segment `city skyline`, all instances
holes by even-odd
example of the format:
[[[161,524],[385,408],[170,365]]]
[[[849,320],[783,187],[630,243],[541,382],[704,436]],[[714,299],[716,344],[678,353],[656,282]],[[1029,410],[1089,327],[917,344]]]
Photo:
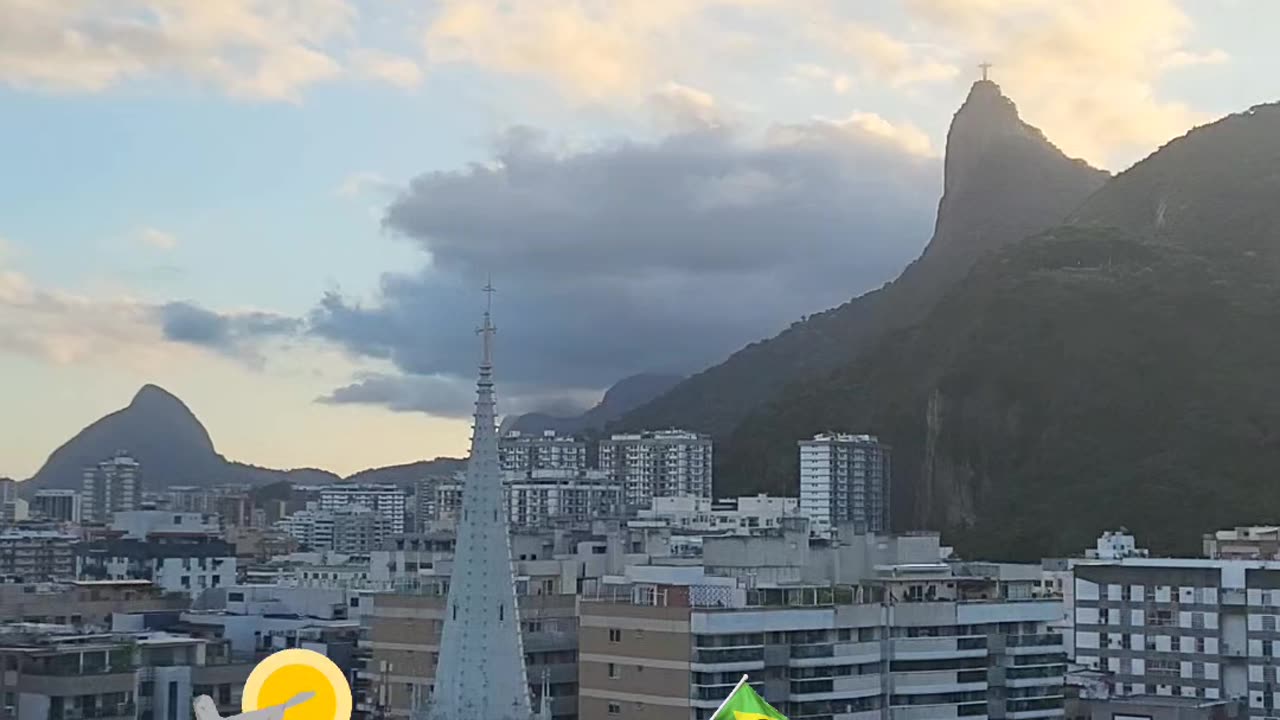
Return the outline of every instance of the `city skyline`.
[[[1072,3],[879,3],[852,11],[842,2],[817,2],[802,10],[770,0],[700,0],[694,3],[556,2],[513,13],[488,0],[406,3],[306,0],[286,11],[243,0],[203,9],[132,0],[113,9],[52,2],[38,13],[13,0],[0,0],[15,34],[0,38],[0,127],[13,141],[0,204],[0,364],[22,417],[0,441],[0,476],[29,477],[59,444],[154,381],[187,402],[228,458],[277,467],[316,466],[342,472],[465,452],[472,358],[469,327],[485,271],[502,287],[505,412],[582,408],[625,374],[648,371],[696,372],[737,348],[891,279],[927,241],[937,203],[946,125],[983,63],[1026,118],[1069,154],[1116,172],[1195,125],[1276,97],[1267,69],[1274,58],[1265,29],[1280,21],[1280,7],[1239,2]],[[532,178],[542,190],[533,197],[512,190]],[[76,28],[81,43],[62,42],[59,28]]]

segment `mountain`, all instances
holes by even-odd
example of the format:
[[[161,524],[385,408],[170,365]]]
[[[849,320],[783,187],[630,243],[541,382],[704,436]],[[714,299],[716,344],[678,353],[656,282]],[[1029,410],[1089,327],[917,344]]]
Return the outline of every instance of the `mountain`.
[[[344,482],[377,483],[393,484],[407,488],[412,486],[417,480],[429,477],[451,477],[454,473],[465,470],[466,460],[453,458],[437,458],[437,459],[363,470],[344,478]]]
[[[890,334],[837,370],[795,383],[773,403],[756,410],[717,451],[735,485],[722,491],[791,490],[797,473],[795,440],[825,429],[875,432],[893,446],[895,526],[942,529],[965,555],[1028,560],[1078,550],[1105,529],[1126,526],[1158,553],[1196,553],[1202,532],[1230,525],[1275,521],[1280,508],[1280,386],[1274,381],[1280,354],[1280,176],[1280,105],[1267,105],[1195,129],[1116,177],[1069,215],[1068,223],[983,258],[917,326]]]
[[[831,310],[809,316],[773,338],[747,346],[721,363],[680,383],[669,392],[625,415],[619,425],[629,429],[681,426],[725,437],[747,413],[770,400],[788,383],[831,370],[850,360],[882,334],[917,323],[982,255],[1057,224],[1108,179],[1108,174],[1064,155],[1037,129],[1020,120],[1016,107],[992,81],[978,81],[954,117],[948,134],[944,173],[944,194],[940,201],[934,235],[924,251],[895,281]]]
[[[651,373],[631,376],[619,381],[608,390],[598,404],[578,416],[568,417],[557,417],[542,413],[530,413],[517,417],[510,424],[504,423],[504,430],[515,430],[528,433],[537,433],[547,430],[554,430],[557,434],[570,435],[602,428],[607,424],[616,420],[637,407],[663,394],[683,380],[683,376]]]
[[[343,480],[332,472],[312,468],[278,470],[230,461],[217,452],[207,430],[181,400],[158,386],[146,385],[139,390],[128,406],[94,422],[54,451],[35,475],[21,486],[26,493],[45,488],[77,489],[81,487],[83,468],[95,464],[119,451],[127,452],[140,462],[143,487],[149,489],[178,485],[209,486],[226,483],[245,483],[260,486],[284,481],[296,484],[325,484]],[[405,484],[416,478],[436,473],[449,474],[464,461],[444,458],[405,465],[367,470],[345,479],[369,482],[390,482]]]

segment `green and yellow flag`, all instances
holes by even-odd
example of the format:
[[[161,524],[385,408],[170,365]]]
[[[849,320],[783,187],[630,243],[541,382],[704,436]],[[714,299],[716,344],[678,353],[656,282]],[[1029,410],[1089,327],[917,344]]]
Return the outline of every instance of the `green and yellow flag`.
[[[784,715],[775,709],[756,693],[750,685],[746,684],[747,676],[744,675],[742,679],[713,716],[711,720],[788,720]]]

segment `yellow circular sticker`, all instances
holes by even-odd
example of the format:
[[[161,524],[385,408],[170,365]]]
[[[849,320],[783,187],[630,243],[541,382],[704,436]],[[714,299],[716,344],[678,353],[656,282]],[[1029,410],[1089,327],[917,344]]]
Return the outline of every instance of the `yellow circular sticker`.
[[[243,713],[279,708],[285,720],[349,720],[352,712],[352,696],[348,682],[341,671],[328,657],[311,650],[296,648],[277,652],[267,657],[254,668],[244,686],[241,705]]]

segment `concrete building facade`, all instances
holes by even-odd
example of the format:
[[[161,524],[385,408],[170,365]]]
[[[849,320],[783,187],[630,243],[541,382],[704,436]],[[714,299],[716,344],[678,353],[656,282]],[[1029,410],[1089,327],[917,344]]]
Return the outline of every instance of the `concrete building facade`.
[[[95,466],[86,467],[83,472],[81,492],[81,511],[83,521],[87,523],[108,523],[115,512],[141,509],[142,488],[141,467],[137,461],[122,451],[113,457],[102,461]]]
[[[524,433],[517,431],[509,431],[500,439],[499,446],[500,467],[505,472],[525,473],[539,470],[563,470],[574,471],[587,469],[587,447],[585,442],[572,437],[558,435],[552,429],[541,433]]]
[[[615,435],[599,443],[599,467],[610,474],[613,480],[622,486],[627,507],[636,509],[651,507],[654,498],[687,496],[711,498],[713,485],[712,471],[713,455],[712,441],[709,436],[684,430],[667,430]]]
[[[360,505],[372,510],[383,516],[389,524],[390,532],[397,534],[405,532],[405,522],[407,499],[406,493],[393,484],[353,483],[326,486],[319,493],[319,510],[333,512],[352,505]]]
[[[811,531],[818,536],[829,536],[839,524],[852,523],[857,533],[883,533],[889,530],[891,474],[890,448],[871,435],[823,433],[799,442],[800,484],[800,509],[811,521]]]
[[[31,502],[30,508],[31,512],[46,520],[78,524],[82,521],[81,506],[81,493],[75,490],[44,489],[36,492]]]

